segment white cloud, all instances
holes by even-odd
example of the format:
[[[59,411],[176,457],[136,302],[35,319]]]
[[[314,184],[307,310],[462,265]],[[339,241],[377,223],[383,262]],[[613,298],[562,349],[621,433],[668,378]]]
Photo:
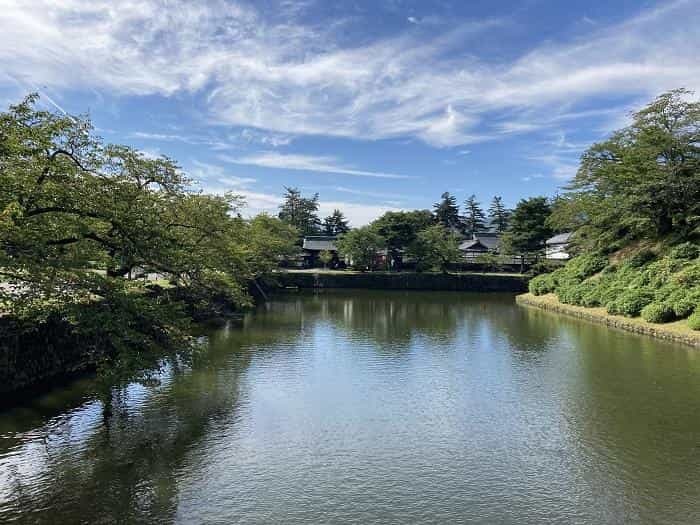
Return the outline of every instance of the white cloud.
[[[120,95],[168,95],[195,94],[201,111],[214,121],[286,136],[312,134],[369,139],[412,137],[441,148],[552,126],[549,117],[565,113],[580,102],[597,97],[648,97],[679,86],[700,90],[700,12],[696,0],[679,0],[643,12],[629,21],[608,28],[591,24],[585,39],[545,43],[513,60],[487,62],[463,53],[470,40],[478,38],[486,31],[498,31],[504,23],[492,20],[462,24],[451,31],[427,31],[422,23],[403,34],[352,47],[340,40],[332,22],[322,21],[316,26],[300,22],[298,5],[284,1],[284,16],[274,17],[251,6],[223,0],[197,3],[180,0],[126,0],[116,3],[106,0],[3,0],[0,12],[0,81],[18,79],[27,86],[48,85],[53,89],[102,89]],[[524,112],[525,119],[511,122],[506,118],[514,112]],[[265,144],[271,147],[281,144],[276,138]]]
[[[296,154],[284,154],[271,151],[267,151],[238,158],[220,154],[219,159],[235,164],[248,165],[271,168],[340,174],[361,177],[396,179],[402,179],[413,178],[408,176],[390,173],[361,170],[341,165],[333,156],[315,156]]]

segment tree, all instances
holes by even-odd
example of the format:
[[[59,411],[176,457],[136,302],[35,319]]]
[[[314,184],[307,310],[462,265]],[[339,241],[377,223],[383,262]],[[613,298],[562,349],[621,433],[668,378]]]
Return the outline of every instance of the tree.
[[[428,227],[418,233],[415,241],[411,246],[408,253],[417,260],[417,269],[430,269],[434,268],[446,273],[449,264],[457,262],[461,256],[458,237],[451,231],[440,224],[436,224]]]
[[[447,228],[456,229],[461,229],[462,225],[457,204],[456,197],[452,196],[449,192],[446,192],[441,195],[441,201],[433,205],[434,211],[435,221]]]
[[[102,357],[108,369],[156,362],[160,350],[189,350],[192,341],[187,330],[192,312],[218,308],[222,300],[239,307],[249,304],[248,285],[261,274],[268,272],[278,256],[289,249],[290,228],[275,219],[242,220],[239,212],[244,200],[234,194],[215,196],[192,192],[189,180],[173,160],[166,157],[153,159],[127,146],[103,145],[93,134],[88,119],[36,110],[37,95],[32,95],[0,115],[0,281],[0,299],[4,312],[29,325],[53,318],[70,323],[75,331],[105,342]],[[165,294],[152,293],[143,283],[127,278],[135,272],[163,274],[174,286]]]
[[[691,92],[680,89],[662,95],[642,110],[634,114],[632,125],[613,133],[609,139],[594,145],[584,153],[579,170],[555,210],[552,223],[558,229],[577,230],[577,239],[588,244],[590,248],[604,248],[617,241],[643,238],[654,239],[672,234],[680,239],[700,232],[700,101],[688,101]]]
[[[333,253],[327,250],[322,250],[319,254],[319,259],[323,264],[325,269],[328,265],[333,259]]]
[[[534,197],[520,200],[512,214],[509,228],[503,237],[502,242],[503,249],[507,253],[520,255],[522,265],[526,256],[530,254],[538,255],[545,249],[545,241],[554,233],[548,225],[548,219],[551,213],[551,207],[546,197]]]
[[[343,256],[348,258],[352,267],[364,270],[368,269],[371,270],[376,267],[377,253],[384,248],[386,241],[368,225],[364,227],[353,229],[341,236],[337,243],[338,252]]]
[[[434,223],[433,216],[429,210],[416,210],[412,211],[387,212],[372,222],[372,227],[386,242],[386,247],[391,257],[394,261],[399,261],[401,256],[401,251],[405,249],[415,242],[418,232],[424,229]]]
[[[491,224],[495,226],[497,232],[501,234],[507,230],[509,221],[509,212],[504,205],[500,196],[494,196],[488,211]]]
[[[465,232],[473,236],[486,229],[485,220],[486,222],[486,217],[481,207],[474,194],[472,194],[465,202],[465,215],[463,223],[464,224]]]
[[[334,209],[333,213],[325,218],[323,224],[324,235],[335,236],[341,235],[348,232],[349,230],[348,222],[342,212],[338,209]]]
[[[284,202],[280,205],[279,218],[284,222],[293,226],[297,229],[299,236],[305,236],[318,234],[320,230],[321,222],[317,214],[319,207],[318,198],[319,200],[318,192],[309,198],[303,197],[300,191],[296,188],[285,187]]]

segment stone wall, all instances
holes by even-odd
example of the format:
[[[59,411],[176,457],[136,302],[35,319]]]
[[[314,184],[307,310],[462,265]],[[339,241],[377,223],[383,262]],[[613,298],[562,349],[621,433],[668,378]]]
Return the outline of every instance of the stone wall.
[[[356,273],[328,272],[281,272],[275,276],[276,285],[283,288],[290,287],[296,287],[305,289],[322,288],[350,288],[373,289],[443,291],[488,292],[507,292],[520,293],[527,289],[528,277],[519,275],[479,274],[448,274],[400,272],[401,273],[379,272]]]
[[[95,350],[98,346],[95,341],[89,341],[76,335],[67,321],[51,320],[29,326],[20,324],[15,320],[5,317],[0,317],[0,395],[35,387],[90,370],[96,363]]]

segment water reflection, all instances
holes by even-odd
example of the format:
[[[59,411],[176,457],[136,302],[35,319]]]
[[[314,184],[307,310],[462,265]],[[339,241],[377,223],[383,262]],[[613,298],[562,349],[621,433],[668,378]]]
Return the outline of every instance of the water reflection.
[[[452,522],[507,523],[700,523],[700,353],[515,305],[512,296],[355,291],[291,295],[268,302],[236,323],[210,333],[210,347],[187,370],[163,373],[161,385],[133,386],[115,395],[115,410],[106,425],[88,380],[55,392],[30,406],[0,415],[0,522],[39,523],[419,523]]]

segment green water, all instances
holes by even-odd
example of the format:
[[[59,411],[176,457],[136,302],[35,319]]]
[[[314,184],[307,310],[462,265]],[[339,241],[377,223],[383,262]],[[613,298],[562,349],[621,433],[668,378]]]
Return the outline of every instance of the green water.
[[[700,352],[514,305],[513,296],[444,293],[350,292],[280,297],[238,322],[211,333],[209,350],[189,369],[164,372],[159,385],[135,385],[114,394],[114,413],[106,421],[89,379],[55,391],[26,406],[0,414],[0,523],[357,523],[481,523],[700,524]]]

